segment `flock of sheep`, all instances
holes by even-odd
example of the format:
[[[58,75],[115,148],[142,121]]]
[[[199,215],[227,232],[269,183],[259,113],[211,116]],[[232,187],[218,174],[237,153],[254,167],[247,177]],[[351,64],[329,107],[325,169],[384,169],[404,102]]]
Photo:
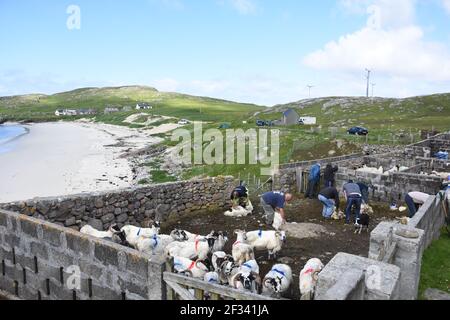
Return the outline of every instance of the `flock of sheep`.
[[[286,241],[286,234],[282,231],[265,231],[261,230],[249,232],[235,230],[236,240],[232,246],[231,255],[224,252],[224,248],[229,239],[226,232],[213,232],[205,236],[193,234],[184,230],[173,230],[170,235],[160,234],[160,225],[156,223],[150,228],[141,228],[129,225],[119,228],[115,224],[107,231],[99,231],[88,225],[81,228],[81,233],[108,240],[128,246],[146,254],[164,256],[172,264],[174,272],[210,283],[229,286],[239,290],[279,298],[284,294],[288,292],[293,282],[292,270],[287,264],[275,264],[265,276],[261,279],[259,266],[255,258],[255,250],[267,250],[269,260],[275,259]],[[324,266],[319,259],[310,259],[301,272],[299,282],[302,299],[312,299],[318,277]]]

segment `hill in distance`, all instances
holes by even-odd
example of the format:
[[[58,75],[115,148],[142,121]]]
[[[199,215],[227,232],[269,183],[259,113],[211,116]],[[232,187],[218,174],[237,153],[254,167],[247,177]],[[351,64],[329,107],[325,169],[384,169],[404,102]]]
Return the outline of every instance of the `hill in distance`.
[[[266,107],[223,100],[176,93],[161,92],[152,87],[138,86],[127,86],[123,87],[83,88],[71,91],[49,95],[36,94],[5,97],[0,98],[0,115],[10,120],[50,120],[55,118],[54,114],[56,109],[96,109],[101,115],[106,107],[130,107],[134,110],[137,103],[147,102],[153,106],[155,114],[183,118],[187,118],[191,120],[218,121],[229,121],[247,118],[256,112],[263,111]]]

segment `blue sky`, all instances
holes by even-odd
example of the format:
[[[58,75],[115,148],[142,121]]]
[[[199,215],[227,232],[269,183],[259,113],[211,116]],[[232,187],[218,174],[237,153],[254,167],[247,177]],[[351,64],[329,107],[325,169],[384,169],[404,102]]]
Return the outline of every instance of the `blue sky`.
[[[163,91],[174,91],[270,105],[308,98],[307,84],[313,84],[312,97],[335,95],[363,95],[365,91],[364,68],[372,68],[375,96],[401,97],[450,91],[450,0],[322,0],[318,1],[278,0],[135,0],[131,1],[85,0],[59,1],[53,0],[0,0],[0,96],[29,93],[52,93],[87,86],[131,85],[136,84],[153,86]],[[71,4],[80,8],[80,29],[68,30],[67,20],[74,17],[66,10]]]

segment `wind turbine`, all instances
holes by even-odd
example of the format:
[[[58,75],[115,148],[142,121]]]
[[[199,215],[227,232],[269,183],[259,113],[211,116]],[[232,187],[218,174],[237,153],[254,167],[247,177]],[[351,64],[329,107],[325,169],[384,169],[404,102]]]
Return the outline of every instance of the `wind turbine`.
[[[367,69],[366,68],[367,74],[367,86],[366,95],[368,99],[369,97],[369,92],[370,78],[371,70]]]
[[[315,87],[316,86],[311,85],[307,85],[307,87],[309,90],[309,98],[311,98],[311,89]]]

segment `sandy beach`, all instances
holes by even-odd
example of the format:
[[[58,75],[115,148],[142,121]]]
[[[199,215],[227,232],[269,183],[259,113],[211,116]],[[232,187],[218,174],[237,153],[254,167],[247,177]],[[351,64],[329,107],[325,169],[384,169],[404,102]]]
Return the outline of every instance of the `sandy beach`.
[[[27,125],[29,133],[15,140],[8,153],[0,154],[0,203],[31,199],[37,197],[47,197],[89,192],[104,191],[133,186],[133,174],[129,160],[120,156],[125,152],[146,147],[159,142],[160,138],[152,137],[150,133],[140,130],[117,126],[93,123],[75,122],[69,123],[58,122]]]

